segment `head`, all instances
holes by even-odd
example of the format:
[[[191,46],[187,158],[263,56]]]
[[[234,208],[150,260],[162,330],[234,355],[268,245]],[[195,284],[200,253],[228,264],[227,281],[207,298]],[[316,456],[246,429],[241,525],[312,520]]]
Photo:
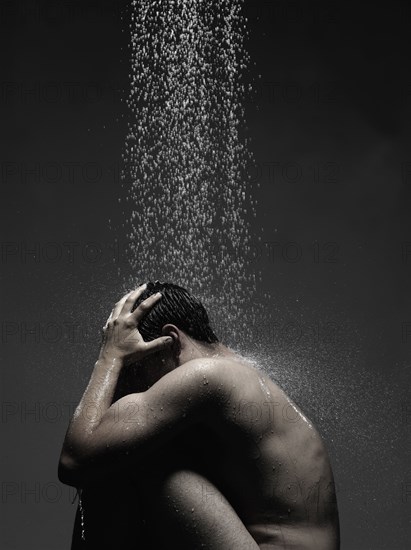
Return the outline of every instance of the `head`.
[[[144,317],[137,328],[145,341],[150,341],[162,336],[169,336],[173,338],[173,345],[166,350],[152,354],[143,360],[142,365],[153,378],[157,379],[166,373],[191,359],[202,356],[213,350],[219,341],[210,325],[208,314],[201,302],[182,287],[171,283],[147,282],[147,287],[138,299],[133,309],[151,295],[161,291],[162,297]]]

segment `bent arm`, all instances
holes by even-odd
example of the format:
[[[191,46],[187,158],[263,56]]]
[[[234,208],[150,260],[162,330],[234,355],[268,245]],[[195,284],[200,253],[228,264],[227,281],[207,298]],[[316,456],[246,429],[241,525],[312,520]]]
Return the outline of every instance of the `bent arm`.
[[[65,483],[71,484],[67,478],[67,473],[75,468],[85,454],[90,441],[95,437],[96,430],[100,424],[104,415],[111,405],[122,366],[121,360],[117,358],[110,358],[106,356],[100,356],[94,367],[89,383],[71,419],[65,438],[60,458],[58,473],[60,480]]]
[[[114,368],[110,371],[107,366],[93,374],[92,379],[79,406],[74,415],[65,439],[59,465],[59,477],[61,482],[80,487],[84,481],[148,457],[171,439],[190,426],[205,419],[216,405],[214,361],[202,359],[190,361],[167,374],[146,391],[125,396],[110,406],[107,405],[113,394],[118,374]],[[96,402],[96,387],[100,382],[104,389],[105,396]],[[88,414],[88,408],[95,412]]]

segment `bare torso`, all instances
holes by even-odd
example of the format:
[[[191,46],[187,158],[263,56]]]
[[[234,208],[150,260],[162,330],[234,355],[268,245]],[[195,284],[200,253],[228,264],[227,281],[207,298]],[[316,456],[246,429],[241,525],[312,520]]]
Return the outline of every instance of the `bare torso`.
[[[336,550],[339,546],[339,530],[338,513],[332,471],[325,447],[317,430],[283,391],[262,372],[245,361],[224,359],[221,363],[220,389],[224,407],[208,418],[204,425],[194,427],[176,439],[172,448],[165,449],[159,460],[150,464],[156,480],[160,471],[167,471],[165,463],[169,464],[171,470],[185,468],[189,471],[198,472],[218,488],[216,492],[205,483],[201,490],[201,505],[207,503],[213,505],[213,499],[218,499],[220,493],[224,495],[261,549]],[[169,485],[169,495],[182,490],[180,478],[176,477],[175,485]],[[157,498],[149,475],[146,479],[152,495]],[[184,513],[184,501],[179,499],[180,512]],[[190,481],[186,475],[184,482],[186,486]],[[174,467],[172,456],[176,457]],[[186,509],[188,515],[193,511]]]
[[[113,484],[111,494],[118,502],[103,502],[103,490],[94,500],[90,497],[90,505],[96,518],[96,528],[104,522],[98,508],[105,513],[109,525],[110,509],[116,508],[116,514],[123,519],[120,539],[126,544],[134,540],[134,548],[161,550],[174,547],[195,549],[192,543],[183,544],[182,540],[172,540],[173,533],[165,528],[166,517],[161,515],[160,499],[169,499],[180,516],[191,520],[201,510],[199,521],[213,526],[217,522],[221,495],[227,500],[261,550],[291,549],[296,550],[337,550],[339,546],[339,532],[338,513],[331,467],[328,456],[320,435],[298,408],[269,377],[242,358],[218,359],[218,389],[220,406],[200,425],[195,425],[172,440],[157,456]],[[116,539],[114,524],[110,531],[112,539]],[[223,550],[229,546],[215,546]]]

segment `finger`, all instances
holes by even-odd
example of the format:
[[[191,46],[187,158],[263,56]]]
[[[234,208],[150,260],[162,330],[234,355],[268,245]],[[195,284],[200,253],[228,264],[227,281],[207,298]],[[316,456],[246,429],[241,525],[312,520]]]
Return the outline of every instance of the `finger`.
[[[115,310],[112,310],[103,328],[103,330],[106,330],[108,325],[108,324],[112,318],[113,316],[113,311]]]
[[[130,314],[131,311],[134,305],[137,300],[146,289],[147,288],[147,284],[145,282],[144,284],[140,286],[136,289],[132,291],[127,295],[125,296],[125,300],[122,305],[121,313],[124,314]]]
[[[138,305],[138,306],[132,314],[133,318],[137,325],[144,316],[162,297],[161,293],[159,292],[150,296]]]
[[[115,305],[111,314],[111,319],[117,319],[122,309],[124,304],[131,292],[129,292],[120,299]]]
[[[173,339],[170,337],[161,337],[152,341],[144,343],[144,354],[146,355],[169,348],[170,348],[173,343]]]

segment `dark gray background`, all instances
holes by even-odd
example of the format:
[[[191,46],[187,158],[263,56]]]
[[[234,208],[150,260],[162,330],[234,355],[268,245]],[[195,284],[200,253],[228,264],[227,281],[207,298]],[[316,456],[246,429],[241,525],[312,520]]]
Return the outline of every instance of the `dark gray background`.
[[[356,3],[302,2],[261,2],[246,3],[250,33],[248,46],[254,65],[249,78],[256,80],[256,96],[247,103],[246,114],[255,162],[250,171],[258,201],[257,219],[251,222],[257,236],[262,228],[263,240],[248,268],[262,271],[261,293],[268,289],[277,323],[257,329],[272,332],[272,346],[266,366],[312,418],[327,441],[335,471],[341,517],[342,547],[347,550],[404,550],[409,547],[411,503],[409,357],[411,330],[408,287],[411,266],[410,195],[411,178],[410,131],[411,79],[409,62],[411,11],[405,2]],[[125,236],[109,228],[121,223],[119,167],[125,132],[123,90],[127,90],[127,31],[120,18],[125,2],[2,2],[1,31],[9,52],[1,80],[1,105],[4,112],[1,176],[3,189],[2,238],[2,427],[7,440],[1,451],[3,523],[0,546],[5,549],[69,549],[75,507],[70,505],[73,493],[58,483],[56,474],[58,457],[68,420],[86,385],[98,349],[99,330],[122,291],[122,279],[128,268],[124,252]]]

